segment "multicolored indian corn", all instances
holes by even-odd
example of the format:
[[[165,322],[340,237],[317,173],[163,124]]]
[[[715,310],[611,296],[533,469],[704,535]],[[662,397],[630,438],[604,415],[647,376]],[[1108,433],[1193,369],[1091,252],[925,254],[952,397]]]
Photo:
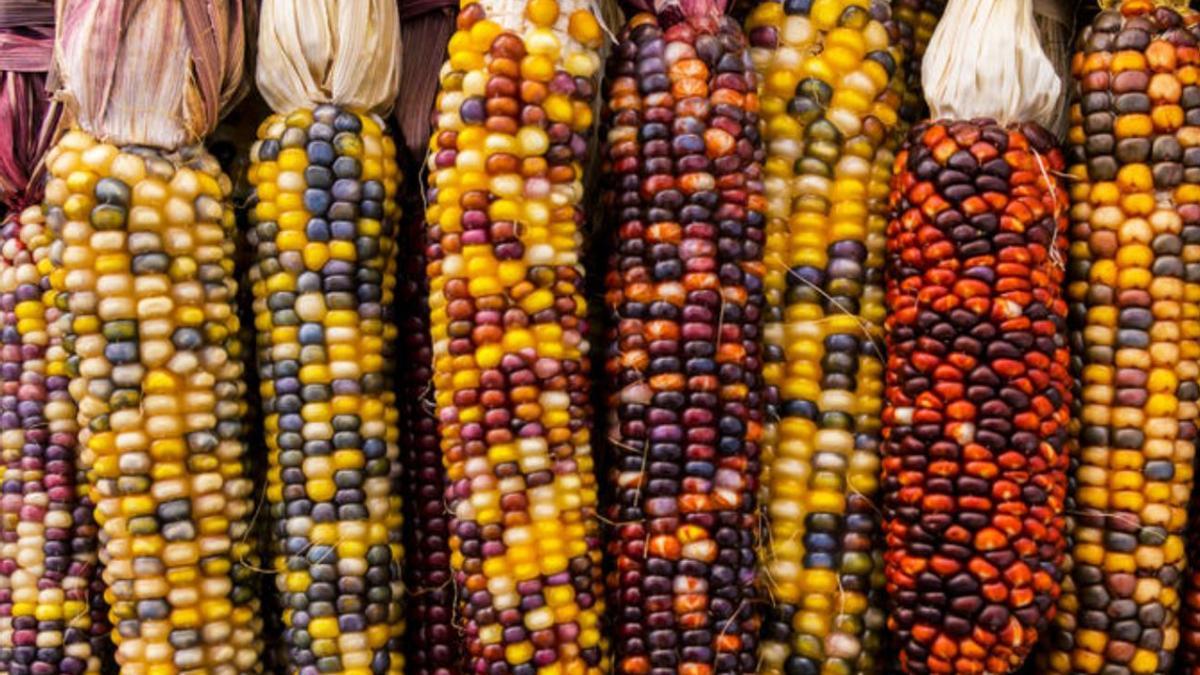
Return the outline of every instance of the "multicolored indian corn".
[[[39,165],[54,139],[60,112],[45,93],[46,75],[52,63],[54,4],[35,0],[6,5],[11,21],[0,26],[0,106],[7,141],[0,151],[0,206],[6,213],[0,228],[0,673],[99,673],[107,629],[102,593],[97,587],[96,530],[85,477],[77,471],[76,411],[68,393],[64,365],[62,313],[52,286],[52,236],[40,203],[45,176]]]
[[[1180,639],[1178,616],[1186,560],[1184,537],[1193,478],[1200,382],[1200,153],[1200,44],[1196,13],[1144,0],[1124,0],[1099,13],[1080,35],[1073,66],[1078,102],[1071,111],[1071,279],[1069,295],[1076,324],[1082,396],[1074,497],[1070,580],[1062,599],[1057,631],[1046,671],[1054,673],[1171,673]],[[1182,648],[1185,663],[1199,638],[1189,637]]]
[[[614,564],[608,581],[613,607],[616,670],[629,674],[755,672],[759,622],[755,599],[758,468],[762,421],[760,330],[763,302],[764,203],[756,78],[739,24],[724,15],[724,2],[658,3],[652,12],[633,15],[618,39],[607,86],[604,210],[611,216],[616,239],[606,281],[611,328],[607,365],[612,419],[609,442],[612,536],[607,548]]]
[[[242,427],[246,409],[233,273],[234,216],[226,198],[232,186],[215,159],[196,146],[168,152],[142,147],[116,147],[74,129],[47,156],[51,179],[46,190],[47,219],[60,239],[69,330],[64,339],[71,394],[78,404],[79,438],[94,497],[118,663],[131,674],[207,668],[255,672],[259,655],[256,553],[248,531],[253,487],[246,473]]]
[[[1066,443],[1071,387],[1066,327],[1067,306],[1061,288],[1064,272],[1067,193],[1059,177],[1064,162],[1052,136],[1033,123],[1006,129],[989,120],[928,122],[917,125],[897,159],[892,199],[895,216],[888,228],[888,367],[884,424],[884,499],[888,592],[892,607],[888,624],[899,642],[901,667],[908,673],[1006,673],[1020,666],[1053,615],[1065,545]]]
[[[884,617],[874,593],[882,586],[881,565],[876,548],[879,414],[882,406],[883,259],[888,187],[894,155],[887,147],[898,121],[900,49],[888,32],[889,10],[886,2],[859,0],[815,0],[811,2],[761,2],[746,20],[751,56],[758,72],[766,156],[764,181],[767,210],[764,378],[767,388],[767,421],[763,445],[763,512],[768,521],[761,553],[765,591],[769,596],[759,672],[778,673],[815,672],[823,667],[869,672],[877,670]]]
[[[251,151],[250,181],[255,187],[251,240],[258,252],[251,278],[255,293],[258,360],[270,462],[267,493],[275,526],[275,568],[284,611],[289,667],[402,672],[403,661],[400,563],[403,549],[396,537],[402,522],[398,492],[393,488],[399,471],[398,414],[385,349],[398,336],[389,311],[395,287],[396,193],[399,177],[393,140],[383,132],[382,118],[328,104],[267,118]]]
[[[255,259],[250,275],[253,288],[259,377],[268,459],[266,495],[271,517],[274,578],[279,593],[286,673],[402,674],[405,670],[402,475],[395,363],[399,328],[394,320],[399,219],[398,190],[401,177],[395,144],[383,121],[398,92],[400,49],[397,5],[389,0],[349,3],[321,0],[306,3],[306,16],[329,29],[322,32],[295,20],[295,5],[287,0],[266,0],[261,4],[256,73],[258,88],[274,113],[263,120],[250,153],[249,181],[254,187],[250,217]],[[366,29],[349,42],[340,37],[357,28]]]
[[[102,586],[98,578],[97,533],[86,476],[77,470],[76,409],[67,389],[64,317],[59,290],[53,287],[52,236],[41,207],[33,206],[12,214],[0,230],[0,309],[4,317],[3,354],[4,399],[0,399],[4,462],[0,554],[0,673],[65,672],[99,674],[108,630]]]
[[[229,199],[232,183],[200,143],[239,90],[242,79],[242,5],[221,0],[210,2],[206,12],[190,13],[175,3],[142,3],[120,12],[98,0],[63,0],[55,52],[61,99],[76,124],[46,156],[45,219],[55,241],[50,245],[51,284],[63,316],[62,353],[51,357],[51,365],[70,378],[69,391],[76,405],[80,467],[86,471],[95,516],[117,665],[127,675],[166,675],[180,672],[261,673],[257,551],[249,526],[255,503],[243,431],[247,410],[234,274],[235,219]]]
[[[435,397],[444,460],[449,473],[448,505],[452,513],[451,556],[464,623],[469,670],[482,673],[603,672],[608,666],[599,623],[604,609],[596,483],[591,446],[587,327],[581,259],[583,174],[601,65],[604,34],[597,18],[600,7],[591,0],[468,0],[463,2],[442,74],[428,168],[429,278]]]

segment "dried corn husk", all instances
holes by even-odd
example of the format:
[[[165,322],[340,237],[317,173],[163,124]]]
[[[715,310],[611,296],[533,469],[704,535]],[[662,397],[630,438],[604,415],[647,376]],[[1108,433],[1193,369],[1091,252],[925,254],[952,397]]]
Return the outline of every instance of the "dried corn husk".
[[[686,16],[723,15],[728,10],[729,0],[627,0],[627,4],[636,11],[651,12],[670,20],[675,16]]]
[[[5,0],[0,3],[0,28],[52,27],[54,23],[54,0]]]
[[[1052,125],[1060,108],[1061,80],[1040,42],[1033,12],[1033,0],[951,0],[931,40],[922,64],[922,78],[932,117],[936,119],[959,119],[992,118],[1002,125],[1019,122],[1036,122],[1044,127]]]
[[[402,28],[403,58],[402,81],[405,89],[397,101],[394,117],[396,125],[400,130],[411,159],[418,161],[424,156],[432,123],[432,109],[438,86],[438,76],[446,56],[446,47],[454,29],[454,20],[458,7],[458,0],[400,0],[400,16]]]
[[[401,67],[401,46],[399,16],[395,0],[263,0],[260,8],[256,81],[261,95],[275,111],[286,112],[327,103],[384,115],[391,109],[399,90]]]
[[[1074,24],[1072,12],[1062,0],[1034,0],[1034,14],[1042,46],[1062,82],[1067,82],[1070,75],[1070,65],[1072,57],[1072,39],[1074,32]],[[1047,128],[1061,140],[1065,138],[1069,124],[1070,95],[1061,95],[1059,99],[1058,111],[1052,122]]]
[[[60,109],[51,103],[46,91],[46,78],[53,59],[54,14],[52,0],[0,0],[0,128],[11,140],[0,145],[0,200],[11,213],[41,199],[41,182],[38,177],[41,158],[54,140]]]
[[[100,140],[118,144],[140,144],[169,149],[196,142],[214,129],[219,119],[244,93],[243,63],[245,43],[242,0],[59,0],[55,63],[60,88],[57,95],[82,129]]]

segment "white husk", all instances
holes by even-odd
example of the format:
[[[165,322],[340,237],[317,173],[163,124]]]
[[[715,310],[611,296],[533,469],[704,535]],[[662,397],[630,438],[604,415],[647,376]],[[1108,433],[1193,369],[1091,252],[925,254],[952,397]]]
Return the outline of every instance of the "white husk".
[[[256,80],[259,92],[275,111],[285,113],[323,103],[330,103],[386,115],[399,93],[401,66],[400,24],[396,0],[263,0],[260,10]]]
[[[923,61],[922,76],[926,99],[934,119],[954,119],[991,118],[1002,124],[1033,121],[1047,127],[1052,125],[1058,112],[1062,82],[1041,46],[1033,12],[1033,0],[951,0],[932,37]]]

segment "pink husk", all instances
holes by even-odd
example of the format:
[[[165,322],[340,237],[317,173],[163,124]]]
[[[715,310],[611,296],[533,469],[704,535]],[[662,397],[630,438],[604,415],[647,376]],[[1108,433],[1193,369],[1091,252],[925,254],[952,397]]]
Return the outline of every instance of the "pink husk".
[[[212,131],[220,119],[248,90],[243,71],[245,46],[243,0],[60,0],[57,7],[58,16],[54,74],[60,86],[56,96],[65,103],[75,122],[95,137],[121,144],[142,144],[170,148],[197,141]]]
[[[726,13],[729,5],[729,0],[626,0],[627,4],[638,11],[651,12],[671,22],[688,17],[701,17],[705,16],[718,17]]]
[[[41,160],[55,139],[60,107],[52,104],[46,90],[47,73],[52,63],[53,35],[53,3],[33,0],[0,0],[0,134],[6,134],[11,142],[0,144],[0,200],[9,212],[17,212],[26,206],[40,201],[42,195]]]
[[[0,28],[17,28],[52,27],[54,23],[54,5],[53,0],[0,0]]]

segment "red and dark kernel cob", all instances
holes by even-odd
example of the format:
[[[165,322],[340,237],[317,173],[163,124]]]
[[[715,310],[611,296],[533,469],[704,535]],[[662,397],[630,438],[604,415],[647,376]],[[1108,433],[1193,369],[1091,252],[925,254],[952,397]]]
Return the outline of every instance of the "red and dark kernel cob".
[[[433,348],[433,382],[441,445],[449,483],[447,505],[452,514],[451,558],[464,625],[467,667],[471,672],[531,675],[537,671],[598,674],[608,669],[600,622],[604,606],[596,483],[591,446],[591,410],[584,272],[582,264],[583,179],[605,39],[595,0],[464,0],[440,78],[436,128],[431,138],[427,197],[429,302]]]
[[[1081,395],[1069,573],[1046,671],[1053,673],[1172,673],[1177,652],[1190,670],[1199,638],[1188,634],[1194,620],[1185,609],[1182,641],[1178,616],[1186,563],[1185,544],[1200,398],[1200,187],[1200,44],[1196,13],[1186,9],[1186,2],[1111,1],[1081,33],[1072,66],[1077,94],[1070,116],[1072,226],[1070,299],[1077,332]]]
[[[990,120],[927,122],[916,127],[898,157],[891,201],[895,215],[888,229],[887,335],[888,363],[883,442],[887,580],[892,606],[888,624],[899,644],[900,666],[908,673],[1006,673],[1019,667],[1054,614],[1065,543],[1063,508],[1068,458],[1064,451],[1071,393],[1065,302],[1060,291],[1064,273],[1067,192],[1058,176],[1064,162],[1049,133],[1032,123],[1005,128]]]
[[[724,1],[641,3],[621,34],[610,67],[606,104],[605,209],[613,219],[616,244],[608,266],[606,299],[612,322],[606,367],[611,393],[609,456],[613,534],[609,545],[615,669],[623,673],[682,673],[693,675],[755,671],[758,621],[754,600],[759,452],[762,424],[759,341],[763,294],[764,208],[756,78],[739,25],[724,15]]]
[[[418,675],[450,675],[459,672],[462,657],[460,632],[454,621],[456,614],[454,582],[450,565],[450,514],[446,506],[447,479],[440,446],[432,383],[432,347],[429,329],[428,285],[425,275],[425,222],[419,200],[413,198],[405,207],[406,218],[401,236],[408,242],[397,295],[402,304],[401,324],[400,397],[402,420],[401,446],[405,477],[403,481],[406,541],[405,580],[410,631],[407,664],[409,671]]]

